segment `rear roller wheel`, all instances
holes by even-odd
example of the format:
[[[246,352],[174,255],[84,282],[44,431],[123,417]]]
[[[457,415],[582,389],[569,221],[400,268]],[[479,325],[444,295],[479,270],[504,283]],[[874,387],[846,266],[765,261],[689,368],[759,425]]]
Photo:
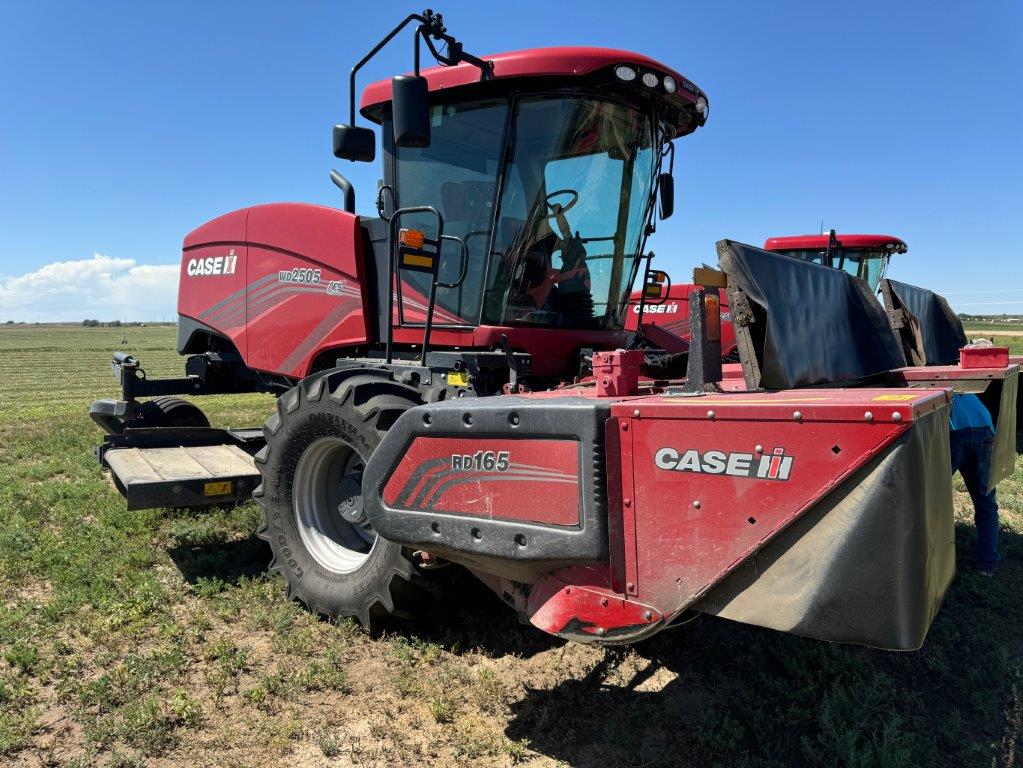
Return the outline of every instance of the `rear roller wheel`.
[[[303,382],[278,399],[278,411],[265,425],[266,446],[255,458],[263,479],[253,496],[265,512],[266,522],[258,534],[270,544],[274,556],[270,567],[287,579],[289,597],[299,600],[312,611],[333,618],[354,616],[366,627],[393,613],[406,613],[429,594],[428,583],[401,546],[377,537],[365,516],[362,501],[362,475],[366,462],[388,429],[404,411],[420,403],[418,392],[386,377],[345,373],[328,373]]]
[[[190,402],[176,397],[160,397],[140,403],[136,416],[125,426],[132,427],[189,427],[208,428],[210,424],[207,417],[197,406]]]

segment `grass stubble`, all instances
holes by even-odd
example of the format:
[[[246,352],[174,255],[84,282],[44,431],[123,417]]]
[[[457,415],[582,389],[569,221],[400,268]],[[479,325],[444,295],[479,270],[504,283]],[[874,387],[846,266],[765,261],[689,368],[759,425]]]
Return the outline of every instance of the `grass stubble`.
[[[324,766],[328,765],[731,766],[1009,766],[1023,764],[1023,607],[1017,596],[1023,579],[1023,462],[1000,490],[1005,560],[996,579],[984,579],[962,567],[921,652],[893,653],[817,642],[705,617],[632,648],[603,649],[563,643],[523,626],[469,579],[454,580],[451,599],[416,621],[395,624],[370,638],[350,622],[326,623],[285,600],[282,580],[265,572],[269,550],[253,535],[261,519],[253,503],[202,510],[129,511],[96,466],[90,450],[100,435],[86,414],[89,401],[117,392],[107,365],[111,349],[139,355],[152,376],[179,374],[173,326],[91,330],[65,326],[0,326],[0,738],[0,763],[15,766]],[[258,425],[272,406],[269,396],[203,398],[202,405],[216,425]],[[974,536],[968,499],[956,479],[957,543],[961,564],[968,562]]]

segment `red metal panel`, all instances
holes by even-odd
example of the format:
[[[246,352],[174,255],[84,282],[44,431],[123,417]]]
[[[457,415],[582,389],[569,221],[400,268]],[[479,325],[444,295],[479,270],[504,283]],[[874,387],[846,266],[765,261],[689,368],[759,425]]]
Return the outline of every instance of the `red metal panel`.
[[[1007,378],[1014,370],[1018,370],[1018,365],[1010,358],[1008,367],[965,368],[958,365],[942,365],[911,367],[902,368],[891,372],[891,377],[897,381],[914,382],[935,382],[935,386],[941,386],[936,382],[967,380],[995,380]]]
[[[977,369],[984,368],[1005,367],[1009,365],[1009,347],[965,347],[960,350],[960,366],[965,369]]]
[[[608,588],[607,566],[583,566],[563,569],[542,579],[532,587],[526,609],[532,624],[547,632],[576,640],[633,641],[656,630],[664,616],[655,608],[628,598]]]
[[[455,329],[435,326],[431,332],[431,347],[455,347],[490,350],[501,348],[501,336],[506,336],[513,350],[526,352],[533,355],[532,373],[538,376],[556,376],[564,373],[566,365],[576,351],[581,348],[608,349],[625,346],[631,337],[627,332],[596,330],[544,328],[481,326],[475,328]],[[395,328],[394,339],[397,344],[421,344],[423,339],[423,328]],[[406,312],[407,321],[411,316]]]
[[[644,309],[643,320],[644,324],[653,324],[687,341],[691,341],[689,299],[689,294],[699,287],[693,284],[677,284],[671,286],[667,298],[662,304],[656,305],[647,304]],[[722,354],[726,355],[734,352],[736,345],[731,313],[723,290],[720,297],[721,339]],[[630,304],[625,323],[627,329],[633,331],[637,330],[639,303],[642,295],[640,291],[634,291],[630,296]]]
[[[211,327],[231,339],[250,367],[296,377],[305,376],[314,357],[325,349],[363,343],[368,339],[363,311],[367,298],[359,226],[357,216],[324,206],[286,203],[252,207],[221,216],[186,236],[179,293],[179,313]]]
[[[361,239],[357,216],[324,206],[284,203],[250,208],[247,231],[248,249],[248,287],[244,317],[237,322],[244,322],[248,349],[247,364],[254,368],[299,377],[306,375],[314,358],[325,349],[355,345],[366,341],[367,333],[363,310],[366,294],[364,286]]]
[[[192,248],[213,243],[244,243],[246,220],[250,209],[246,208],[224,214],[203,224],[184,237],[183,249],[187,251]]]
[[[178,315],[199,321],[228,337],[244,358],[247,353],[243,322],[232,322],[220,316],[220,310],[244,309],[245,288],[247,283],[247,248],[245,234],[248,209],[242,209],[221,216],[206,223],[187,235],[184,239],[178,291]]]
[[[593,376],[596,382],[597,396],[602,397],[617,397],[631,395],[637,392],[641,365],[646,354],[641,350],[615,350],[606,352],[594,352],[592,359]]]
[[[654,395],[625,400],[612,406],[612,416],[629,418],[637,408],[644,418],[720,420],[727,419],[754,421],[894,422],[912,421],[917,415],[927,413],[948,402],[949,395],[945,389],[854,388],[848,389],[821,389],[776,391],[741,391],[696,397]]]
[[[947,391],[872,389],[821,389],[779,392],[740,392],[694,397],[647,396],[627,399],[612,405],[612,423],[616,423],[620,440],[621,532],[621,553],[612,552],[612,582],[617,590],[624,580],[626,593],[669,616],[683,609],[903,432],[916,418],[948,403]]]
[[[580,521],[579,444],[571,440],[420,438],[415,440],[389,479],[382,495],[388,506],[398,509],[426,510],[480,518],[511,520],[563,526],[578,525]]]
[[[630,421],[611,418],[606,423],[606,442],[608,498],[610,566],[610,580],[614,591],[622,594],[635,595],[638,589],[638,556],[636,548],[635,487],[633,452],[633,433],[630,429]]]
[[[739,418],[631,418],[634,443],[636,546],[639,556],[637,598],[670,615],[684,608],[903,431],[908,424],[890,421],[856,422],[829,421],[819,416],[812,420],[780,419],[766,414],[757,419],[756,427]]]

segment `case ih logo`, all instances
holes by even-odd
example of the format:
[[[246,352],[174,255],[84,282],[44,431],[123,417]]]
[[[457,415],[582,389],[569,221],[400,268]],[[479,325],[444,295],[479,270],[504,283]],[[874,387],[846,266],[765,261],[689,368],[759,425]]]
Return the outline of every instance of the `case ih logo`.
[[[186,271],[189,276],[224,275],[230,275],[235,273],[237,257],[233,248],[228,255],[201,259],[190,259],[187,264]]]
[[[674,302],[656,305],[646,305],[644,309],[644,314],[678,314],[678,304]],[[632,310],[634,314],[639,314],[639,304],[632,304]]]
[[[721,474],[739,477],[785,481],[789,480],[794,458],[784,453],[784,448],[777,447],[769,454],[759,455],[748,453],[713,451],[701,452],[695,449],[690,449],[680,454],[675,448],[662,448],[656,452],[654,460],[657,467],[664,470],[712,474]]]

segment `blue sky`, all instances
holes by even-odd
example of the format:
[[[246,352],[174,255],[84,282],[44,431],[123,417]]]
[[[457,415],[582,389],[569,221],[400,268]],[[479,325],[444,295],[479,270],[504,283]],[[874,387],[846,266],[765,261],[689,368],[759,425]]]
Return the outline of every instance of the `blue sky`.
[[[978,3],[526,2],[502,4],[447,2],[440,6],[450,30],[476,54],[547,45],[599,45],[639,50],[684,73],[708,93],[712,110],[706,126],[677,144],[677,212],[650,241],[660,263],[682,280],[693,265],[714,259],[714,241],[724,237],[760,244],[766,236],[815,232],[820,227],[898,234],[910,244],[910,253],[894,262],[892,276],[943,291],[959,310],[1023,313],[1023,268],[1017,230],[1023,222],[1023,5],[1013,0]],[[183,234],[211,217],[247,205],[278,200],[341,204],[327,171],[337,165],[356,185],[362,211],[368,211],[379,169],[337,161],[331,156],[330,125],[344,118],[348,68],[405,13],[422,7],[405,3],[295,2],[0,2],[0,319],[77,319],[85,314],[139,319],[174,318],[176,265]],[[407,70],[410,45],[390,47],[359,83]]]

